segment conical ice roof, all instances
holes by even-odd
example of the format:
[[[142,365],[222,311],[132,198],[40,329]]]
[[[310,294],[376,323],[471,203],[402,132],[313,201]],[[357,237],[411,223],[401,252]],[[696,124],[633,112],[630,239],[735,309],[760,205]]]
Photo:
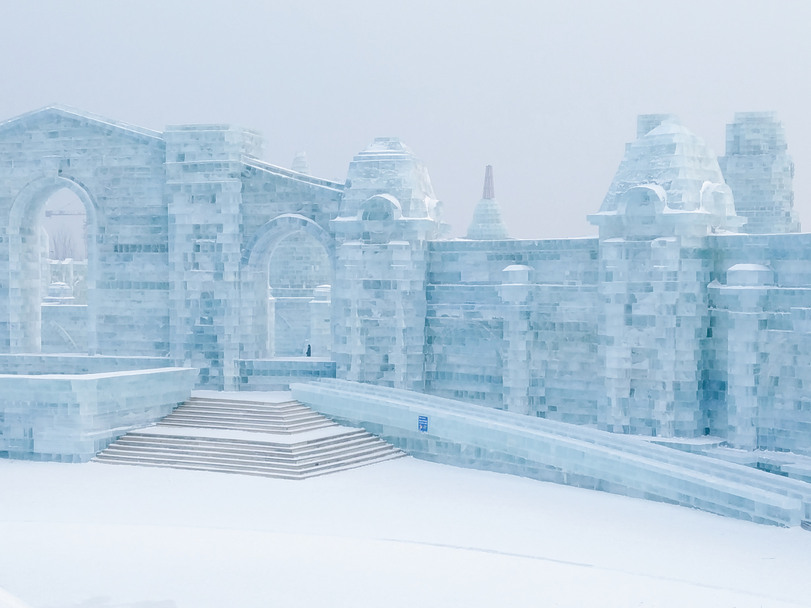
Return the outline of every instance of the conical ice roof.
[[[467,238],[475,240],[500,240],[509,238],[507,230],[502,219],[500,206],[496,200],[494,195],[493,172],[492,166],[488,165],[485,172],[485,178],[482,198],[475,207],[473,218],[467,232]]]

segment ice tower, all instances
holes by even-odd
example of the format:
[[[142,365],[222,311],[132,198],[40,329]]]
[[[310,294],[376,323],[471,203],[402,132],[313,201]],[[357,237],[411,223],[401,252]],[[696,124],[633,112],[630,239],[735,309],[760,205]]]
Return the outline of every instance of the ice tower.
[[[426,168],[398,138],[379,138],[351,161],[339,215],[331,224],[336,242],[336,280],[332,295],[333,309],[333,355],[338,375],[349,379],[395,387],[421,390],[424,385],[424,359],[426,300],[426,242],[439,234],[441,226],[439,207]]]
[[[508,233],[502,219],[500,206],[495,198],[494,192],[493,169],[489,164],[485,171],[485,178],[482,197],[475,208],[473,218],[467,232],[467,238],[477,240],[498,240],[508,238]]]
[[[710,282],[711,260],[703,248],[706,235],[735,229],[741,223],[735,214],[734,205],[715,156],[701,139],[679,124],[674,116],[640,116],[637,141],[629,146],[599,211],[589,219],[600,228],[600,273],[598,287],[603,307],[598,312],[599,358],[603,368],[607,402],[598,415],[599,426],[609,430],[659,436],[694,436],[703,426],[700,400],[703,335],[708,324],[706,285]]]
[[[787,151],[787,145],[783,126],[773,112],[746,112],[735,114],[735,121],[726,128],[726,155],[718,160],[727,183],[732,189],[738,214],[748,220],[741,230],[748,233],[755,234],[800,232],[800,223],[793,207],[793,194],[792,183],[794,172],[794,164]]]

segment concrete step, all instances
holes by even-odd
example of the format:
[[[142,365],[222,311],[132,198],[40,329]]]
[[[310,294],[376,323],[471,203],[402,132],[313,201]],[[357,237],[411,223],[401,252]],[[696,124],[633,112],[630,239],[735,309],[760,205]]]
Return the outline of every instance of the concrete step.
[[[124,456],[140,459],[195,460],[259,466],[275,467],[281,469],[297,470],[314,465],[339,462],[343,459],[372,455],[376,456],[391,452],[391,446],[384,444],[367,443],[344,446],[335,446],[329,450],[298,455],[282,454],[258,454],[247,452],[235,452],[213,448],[209,449],[191,448],[184,446],[159,446],[113,445],[106,449],[99,459]]]
[[[220,403],[196,403],[188,401],[181,405],[179,409],[183,409],[204,412],[221,412],[232,413],[238,415],[248,414],[267,415],[273,415],[283,417],[299,415],[321,416],[318,413],[304,406],[299,405],[297,406],[292,405],[280,406],[270,404],[262,406],[258,405],[251,405],[243,406],[238,404]]]
[[[254,409],[257,410],[292,411],[305,410],[312,412],[313,410],[295,400],[273,403],[257,401],[228,399],[217,399],[192,397],[183,405],[233,408],[246,411]]]
[[[190,417],[186,418],[182,417],[171,418],[167,417],[158,426],[197,427],[228,429],[246,431],[274,433],[283,435],[330,427],[335,423],[325,423],[321,421],[314,421],[298,423],[282,424],[232,421],[227,419],[219,420],[202,419]]]
[[[288,445],[263,442],[235,441],[199,438],[157,436],[132,434],[123,437],[110,446],[141,448],[145,450],[152,449],[172,449],[210,451],[220,451],[224,453],[264,456],[293,459],[320,453],[338,448],[343,449],[375,443],[390,446],[378,438],[367,434],[344,435],[319,441],[306,442]]]
[[[278,433],[285,434],[336,425],[334,422],[295,401],[288,401],[280,403],[265,403],[248,400],[217,399],[193,397],[165,418],[161,423],[176,426],[189,426]]]
[[[123,458],[139,461],[181,462],[203,462],[279,470],[294,471],[306,470],[315,466],[323,466],[340,463],[346,460],[357,460],[370,457],[375,458],[394,453],[388,444],[368,444],[333,448],[325,452],[303,455],[297,458],[287,457],[278,457],[245,453],[240,454],[215,450],[185,449],[179,446],[152,447],[147,449],[133,446],[112,446],[99,456],[98,460]]]
[[[208,465],[227,468],[233,472],[246,471],[301,476],[317,470],[324,470],[342,466],[348,463],[358,466],[365,462],[373,462],[402,456],[405,454],[378,438],[361,432],[326,439],[331,440],[296,446],[281,446],[258,443],[189,438],[179,438],[147,435],[123,438],[110,446],[95,458],[100,462],[127,462],[132,464],[193,465],[198,468]]]
[[[203,407],[184,405],[176,409],[173,413],[178,413],[191,414],[205,416],[223,416],[245,418],[275,419],[280,420],[311,419],[324,419],[324,417],[310,410],[299,410],[283,412],[278,412],[271,410],[240,410],[232,408],[223,408]]]
[[[137,460],[115,459],[99,460],[106,464],[147,466],[239,474],[268,477],[282,479],[299,480],[361,467],[379,463],[405,456],[403,452],[386,454],[377,458],[369,458],[346,460],[332,466],[317,467],[306,471],[291,472],[287,471],[275,471],[268,469],[258,469],[240,466],[236,467],[211,463],[177,462],[168,462]]]
[[[256,405],[265,407],[270,406],[286,406],[307,407],[297,400],[291,398],[283,401],[266,401],[258,399],[244,399],[229,397],[203,397],[194,395],[189,398],[187,402],[192,403],[224,403],[250,406],[251,405]]]
[[[166,417],[172,419],[176,418],[181,419],[191,417],[202,419],[208,419],[213,421],[220,420],[228,420],[249,422],[253,421],[280,424],[308,422],[313,422],[317,421],[329,424],[336,424],[323,416],[314,415],[298,414],[287,416],[282,416],[240,413],[216,412],[198,411],[193,409],[179,408]]]
[[[158,425],[126,434],[96,456],[95,460],[102,463],[168,467],[259,475],[291,479],[299,479],[401,457],[404,453],[362,429],[343,427],[297,402],[267,403],[256,401],[194,397],[163,419]]]

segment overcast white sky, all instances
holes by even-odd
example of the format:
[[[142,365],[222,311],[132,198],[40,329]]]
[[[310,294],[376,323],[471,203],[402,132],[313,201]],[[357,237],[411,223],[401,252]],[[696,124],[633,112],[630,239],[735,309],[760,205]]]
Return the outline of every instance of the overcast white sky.
[[[796,205],[805,228],[811,230],[811,69],[811,3],[806,0],[682,0],[673,3],[650,0],[569,0],[562,2],[499,0],[355,0],[217,1],[207,0],[32,1],[0,0],[3,33],[0,37],[0,121],[55,102],[158,130],[169,124],[204,122],[234,123],[261,131],[265,137],[265,161],[289,167],[296,150],[307,150],[313,174],[343,181],[350,159],[376,136],[400,136],[426,163],[455,235],[464,233],[481,192],[485,164],[494,164],[496,192],[512,237],[537,238],[594,234],[584,217],[598,209],[628,142],[634,138],[637,113],[672,112],[723,155],[725,126],[737,111],[776,110],[786,126],[790,151],[796,163]]]

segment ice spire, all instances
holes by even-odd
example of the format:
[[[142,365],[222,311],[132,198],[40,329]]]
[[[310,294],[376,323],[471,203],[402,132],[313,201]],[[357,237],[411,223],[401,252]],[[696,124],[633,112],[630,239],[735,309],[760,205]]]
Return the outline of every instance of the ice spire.
[[[482,199],[491,200],[495,199],[494,190],[493,173],[493,169],[492,165],[487,165],[485,171],[485,177],[484,182]]]
[[[482,198],[476,206],[473,217],[467,233],[467,238],[478,240],[498,240],[510,238],[502,220],[500,207],[494,195],[493,167],[487,164],[486,168]]]

